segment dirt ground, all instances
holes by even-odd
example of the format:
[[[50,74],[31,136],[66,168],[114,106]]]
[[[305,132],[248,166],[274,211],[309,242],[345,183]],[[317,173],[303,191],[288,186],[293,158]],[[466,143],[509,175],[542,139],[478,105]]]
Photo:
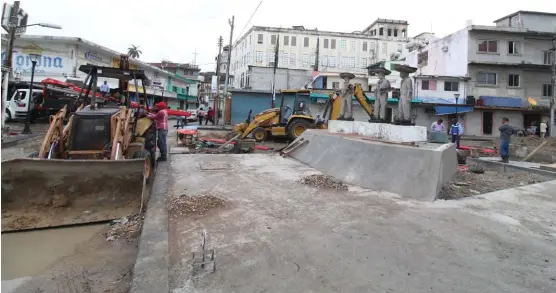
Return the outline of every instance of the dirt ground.
[[[114,226],[104,226],[100,232],[78,246],[73,254],[61,259],[40,276],[34,277],[11,292],[18,293],[36,292],[47,293],[103,293],[107,292],[120,293],[129,292],[130,284],[137,251],[138,237],[142,221],[130,220],[123,229],[118,223]]]
[[[438,197],[438,198],[447,200],[464,198],[467,197],[496,191],[511,188],[533,184],[547,181],[555,179],[549,177],[527,172],[522,172],[502,173],[493,169],[486,169],[483,174],[479,174],[472,172],[469,170],[458,170],[452,181],[447,186],[443,188]]]

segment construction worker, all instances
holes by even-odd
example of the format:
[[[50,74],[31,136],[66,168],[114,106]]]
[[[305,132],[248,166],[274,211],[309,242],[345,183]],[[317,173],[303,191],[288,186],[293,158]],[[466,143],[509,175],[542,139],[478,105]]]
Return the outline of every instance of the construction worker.
[[[463,126],[459,123],[458,119],[454,118],[452,121],[452,125],[451,125],[449,133],[452,135],[452,143],[456,143],[456,146],[459,150],[460,146],[460,138],[463,133]]]
[[[507,163],[509,162],[509,148],[511,140],[511,135],[516,134],[516,129],[512,126],[509,123],[509,119],[505,117],[502,120],[502,125],[499,129],[500,133],[500,155],[502,159],[502,162]]]
[[[148,113],[148,117],[156,123],[157,133],[157,146],[160,151],[160,158],[158,158],[158,161],[167,161],[167,144],[168,122],[168,117],[167,106],[165,102],[160,102],[155,105],[154,109],[155,113]]]

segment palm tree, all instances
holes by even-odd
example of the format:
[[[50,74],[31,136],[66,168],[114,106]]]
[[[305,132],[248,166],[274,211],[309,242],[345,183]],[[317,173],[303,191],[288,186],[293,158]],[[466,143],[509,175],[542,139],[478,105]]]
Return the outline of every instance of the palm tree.
[[[138,46],[131,44],[129,48],[128,49],[128,54],[130,57],[138,59],[142,53],[141,49],[140,51]]]

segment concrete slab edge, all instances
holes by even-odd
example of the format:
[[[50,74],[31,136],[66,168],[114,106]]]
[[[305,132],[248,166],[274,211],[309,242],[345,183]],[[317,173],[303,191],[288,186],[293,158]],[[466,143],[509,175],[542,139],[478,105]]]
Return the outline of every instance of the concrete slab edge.
[[[166,204],[166,200],[169,190],[169,177],[170,169],[169,162],[158,164],[155,178],[152,185],[152,191],[148,203],[142,231],[139,241],[139,247],[132,278],[130,293],[138,293],[169,292],[169,270],[168,221],[168,213]]]
[[[468,156],[467,160],[468,164],[470,162],[475,164],[489,168],[500,168],[504,172],[508,172],[523,171],[532,173],[540,175],[553,177],[556,178],[556,172],[546,170],[531,168],[520,166],[513,165],[500,162],[482,160],[474,158],[469,158]]]

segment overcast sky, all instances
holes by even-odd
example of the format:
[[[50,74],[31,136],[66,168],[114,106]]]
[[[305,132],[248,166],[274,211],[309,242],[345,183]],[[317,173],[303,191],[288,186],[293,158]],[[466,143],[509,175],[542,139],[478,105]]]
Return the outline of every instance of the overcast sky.
[[[432,30],[437,36],[441,37],[463,28],[466,20],[471,19],[474,24],[492,25],[492,21],[519,10],[556,12],[556,5],[547,5],[554,0],[502,1],[469,0],[465,1],[448,1],[444,0],[418,1],[405,0],[385,1],[354,0],[350,1],[282,0],[264,0],[251,21],[247,23],[261,0],[153,0],[21,0],[21,6],[29,15],[29,23],[46,22],[62,25],[63,30],[56,30],[37,27],[28,28],[28,34],[38,34],[80,37],[120,52],[126,52],[130,44],[138,45],[143,53],[139,59],[148,62],[158,62],[164,59],[185,63],[192,62],[196,50],[196,63],[205,71],[215,71],[214,58],[218,52],[217,39],[222,34],[226,45],[229,41],[229,30],[228,19],[235,15],[234,41],[254,25],[284,27],[300,25],[321,30],[347,32],[364,29],[377,18],[409,20],[409,35],[413,36],[419,33]]]

